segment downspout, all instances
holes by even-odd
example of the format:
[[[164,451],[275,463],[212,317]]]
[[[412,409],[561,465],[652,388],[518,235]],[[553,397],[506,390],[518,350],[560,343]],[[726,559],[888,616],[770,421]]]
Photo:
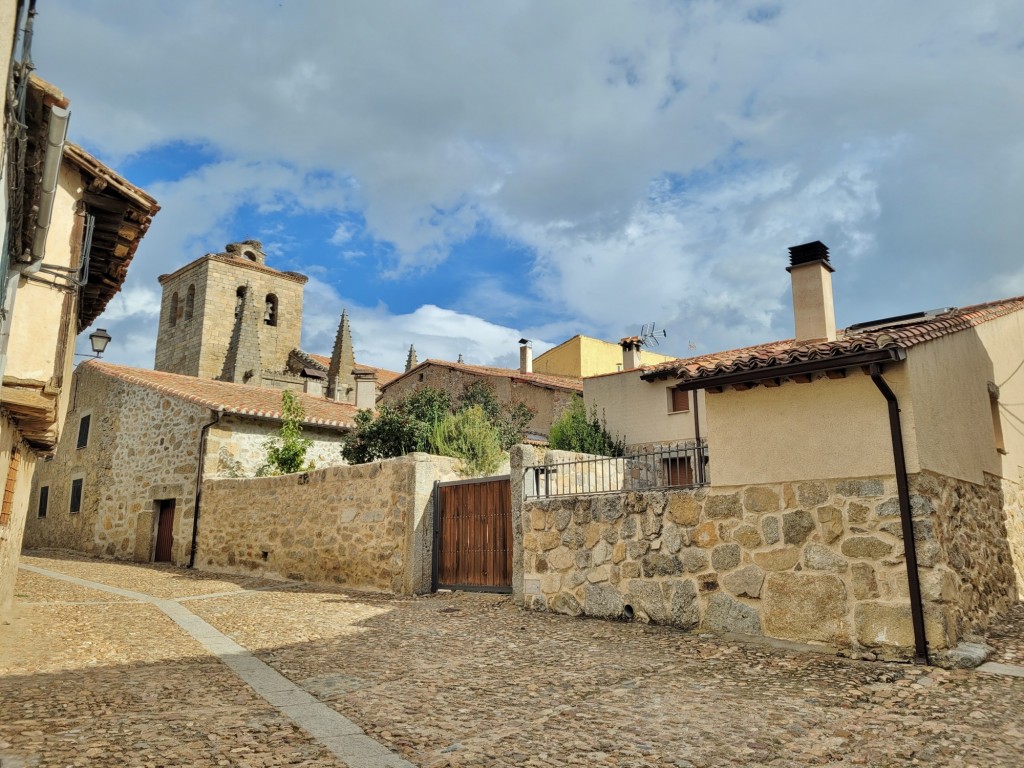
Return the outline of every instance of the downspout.
[[[910,499],[909,486],[897,397],[882,376],[880,363],[871,363],[869,367],[869,375],[876,386],[887,401],[895,469],[903,539],[905,553],[909,596],[915,643],[914,664],[928,665],[927,639],[925,630],[923,604],[921,593]]]
[[[197,469],[197,475],[194,505],[193,524],[188,569],[194,568],[197,544],[203,476],[203,472],[206,453],[208,429],[219,423],[223,415],[222,409],[213,411],[214,419],[203,426],[201,430],[199,455]]]

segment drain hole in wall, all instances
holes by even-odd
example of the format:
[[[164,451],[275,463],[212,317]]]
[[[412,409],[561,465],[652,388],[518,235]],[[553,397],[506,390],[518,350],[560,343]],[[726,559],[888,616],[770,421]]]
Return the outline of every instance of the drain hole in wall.
[[[268,561],[269,556],[269,552],[267,551],[262,551],[262,560],[264,561]]]
[[[634,616],[634,610],[632,606],[626,603],[623,610],[623,615],[626,620],[632,620]]]

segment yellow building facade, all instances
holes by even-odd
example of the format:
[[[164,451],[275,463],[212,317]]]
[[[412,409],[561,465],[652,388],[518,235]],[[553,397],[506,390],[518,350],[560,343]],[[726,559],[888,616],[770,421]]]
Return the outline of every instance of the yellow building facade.
[[[623,351],[620,345],[581,335],[577,335],[538,356],[533,361],[533,372],[582,378],[603,374],[613,373],[621,369],[623,361]],[[641,354],[641,365],[654,365],[675,359],[675,357],[643,350]]]

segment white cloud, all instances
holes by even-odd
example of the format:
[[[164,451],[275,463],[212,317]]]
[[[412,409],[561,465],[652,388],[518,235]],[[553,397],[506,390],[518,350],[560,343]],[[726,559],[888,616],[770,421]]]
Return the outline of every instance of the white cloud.
[[[164,205],[145,248],[177,263],[181,246],[215,248],[238,235],[224,231],[226,215],[244,199],[268,210],[295,207],[362,215],[368,235],[395,246],[385,272],[394,277],[442,266],[451,248],[487,226],[533,249],[536,296],[514,312],[529,312],[540,297],[549,309],[544,328],[580,327],[613,336],[654,318],[709,347],[786,331],[784,247],[821,237],[837,256],[837,300],[867,314],[983,297],[992,273],[1014,274],[1021,233],[1017,201],[1024,197],[1024,102],[1018,97],[1024,3],[935,0],[924,14],[916,3],[824,3],[819,0],[607,3],[522,1],[484,4],[469,0],[427,4],[382,0],[372,3],[182,0],[172,4],[55,0],[40,8],[34,59],[72,97],[72,132],[115,160],[170,141],[199,141],[227,159],[192,179],[154,191]],[[683,180],[651,197],[651,186],[666,177]]]

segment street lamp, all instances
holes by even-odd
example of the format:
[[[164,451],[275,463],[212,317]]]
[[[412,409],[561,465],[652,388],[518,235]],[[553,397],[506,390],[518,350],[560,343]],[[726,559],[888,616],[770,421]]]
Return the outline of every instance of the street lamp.
[[[76,352],[76,356],[100,358],[108,345],[112,338],[106,330],[101,327],[88,336],[94,355],[89,355]]]

